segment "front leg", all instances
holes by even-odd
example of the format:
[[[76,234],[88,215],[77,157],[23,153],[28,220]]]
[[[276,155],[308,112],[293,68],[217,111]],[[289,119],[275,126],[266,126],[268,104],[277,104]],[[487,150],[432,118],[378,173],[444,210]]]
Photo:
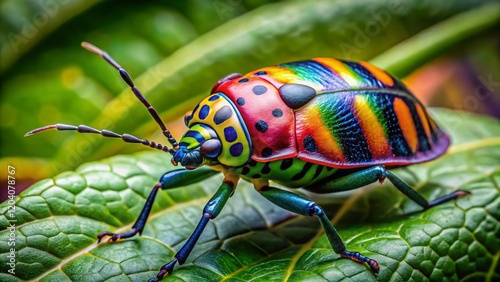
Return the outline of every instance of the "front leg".
[[[187,241],[175,255],[173,260],[161,267],[161,268],[156,277],[149,280],[149,282],[156,282],[163,279],[166,276],[172,273],[174,267],[177,263],[182,264],[185,262],[190,253],[193,249],[209,220],[216,218],[229,198],[234,193],[235,182],[226,178],[218,190],[205,206],[203,212],[202,216],[198,224],[192,234]]]
[[[109,237],[112,242],[122,239],[132,237],[138,233],[141,234],[146,223],[154,202],[154,200],[159,189],[171,189],[184,186],[198,182],[211,176],[219,172],[206,167],[202,167],[195,170],[178,169],[166,173],[161,177],[159,182],[153,188],[138,218],[130,230],[120,233],[114,233],[106,231],[102,232],[98,235],[98,244],[104,237]]]
[[[375,273],[379,273],[379,265],[376,261],[365,256],[357,252],[353,252],[346,250],[345,246],[341,238],[328,218],[321,207],[317,205],[314,201],[300,195],[280,189],[272,187],[264,187],[259,190],[260,194],[273,203],[287,210],[306,216],[316,216],[319,220],[332,247],[334,251],[344,258],[347,258],[359,263],[367,263],[372,271]]]

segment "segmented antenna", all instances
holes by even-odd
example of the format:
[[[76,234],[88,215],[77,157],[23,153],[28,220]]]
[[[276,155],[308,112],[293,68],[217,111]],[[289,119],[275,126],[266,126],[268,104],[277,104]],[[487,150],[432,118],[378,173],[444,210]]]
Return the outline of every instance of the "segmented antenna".
[[[129,134],[125,134],[121,135],[112,131],[106,130],[98,130],[94,128],[85,125],[73,126],[75,125],[58,124],[54,124],[35,129],[25,134],[25,136],[29,136],[43,131],[50,130],[54,129],[60,131],[71,130],[76,131],[80,133],[86,133],[99,134],[105,137],[116,138],[120,138],[124,141],[128,143],[139,143],[152,148],[167,152],[173,155],[176,153],[176,150],[163,145],[152,142],[145,139],[141,139],[135,136]]]
[[[149,103],[144,96],[137,87],[136,87],[127,71],[120,66],[114,59],[105,52],[97,47],[91,44],[86,42],[82,42],[81,46],[87,50],[100,56],[116,69],[117,69],[119,73],[122,78],[129,86],[134,94],[141,102],[147,109],[150,114],[162,130],[163,135],[164,135],[175,150],[178,149],[178,143],[167,128],[159,116],[157,112]]]

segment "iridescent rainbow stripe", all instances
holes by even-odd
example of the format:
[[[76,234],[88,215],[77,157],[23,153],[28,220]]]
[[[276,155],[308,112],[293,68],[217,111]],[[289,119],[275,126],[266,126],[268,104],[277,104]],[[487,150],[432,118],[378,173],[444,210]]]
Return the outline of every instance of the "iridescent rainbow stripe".
[[[354,62],[341,60],[330,58],[316,58],[311,60],[281,64],[277,66],[263,68],[257,71],[265,71],[268,75],[264,77],[273,83],[279,88],[281,85],[290,83],[307,85],[313,87],[317,92],[338,91],[360,89],[394,89],[407,91],[404,85],[382,70],[366,62]]]
[[[301,109],[295,111],[296,129],[295,133],[299,159],[336,167],[353,167],[378,164],[401,165],[430,160],[442,154],[449,146],[449,139],[436,125],[419,102],[402,83],[382,70],[366,62],[353,62],[329,58],[316,58],[311,60],[288,63],[261,69],[253,73],[267,73],[259,76],[274,84],[276,88],[289,83],[308,85],[318,91],[318,96]]]
[[[381,90],[352,91],[325,93],[319,95],[307,105],[296,112],[296,138],[299,149],[298,158],[316,163],[337,167],[356,167],[380,164],[392,166],[428,161],[442,154],[447,148],[449,144],[449,139],[435,124],[419,103],[413,96],[401,93],[385,92]]]

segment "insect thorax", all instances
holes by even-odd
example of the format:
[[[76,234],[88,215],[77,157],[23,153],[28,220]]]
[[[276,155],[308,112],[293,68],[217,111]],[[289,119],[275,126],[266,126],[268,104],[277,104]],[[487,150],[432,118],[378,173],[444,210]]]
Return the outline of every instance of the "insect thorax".
[[[308,162],[303,161],[295,158],[289,158],[287,159],[279,160],[268,162],[257,162],[252,160],[243,166],[239,167],[233,167],[229,169],[239,174],[243,179],[261,179],[272,180],[285,186],[292,188],[301,187],[312,184],[334,174],[338,170],[334,168]]]

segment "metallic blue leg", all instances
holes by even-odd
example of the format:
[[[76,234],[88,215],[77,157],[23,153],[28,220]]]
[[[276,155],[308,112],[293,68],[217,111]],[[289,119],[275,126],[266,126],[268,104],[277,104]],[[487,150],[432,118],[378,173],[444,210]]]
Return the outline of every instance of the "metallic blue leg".
[[[435,200],[429,203],[429,202],[407,184],[391,172],[386,169],[382,166],[376,166],[360,170],[356,170],[351,173],[338,178],[331,179],[331,180],[318,185],[312,185],[307,188],[311,191],[317,193],[328,193],[351,190],[359,188],[377,181],[377,180],[381,182],[386,178],[388,178],[394,186],[409,198],[424,208],[427,209],[445,202],[470,194],[468,191],[458,190]]]
[[[265,187],[259,191],[264,197],[273,203],[287,210],[306,216],[316,216],[319,220],[332,247],[334,251],[344,258],[348,258],[359,263],[367,263],[373,272],[378,273],[379,271],[379,264],[374,260],[362,255],[357,252],[351,252],[346,249],[342,240],[327,216],[325,214],[323,210],[313,201],[300,195],[287,191],[271,187]]]
[[[218,190],[204,208],[202,217],[194,231],[188,240],[176,254],[174,259],[162,267],[156,277],[149,280],[149,282],[156,282],[163,279],[166,276],[172,273],[174,267],[177,263],[182,264],[184,263],[198,240],[210,219],[216,218],[231,195],[233,194],[235,185],[231,182],[224,182],[219,188]]]
[[[112,242],[122,239],[131,237],[137,234],[137,233],[141,234],[146,222],[151,210],[156,195],[159,188],[161,188],[161,183],[157,183],[153,188],[138,218],[131,229],[125,232],[121,233],[114,233],[106,231],[101,232],[97,237],[98,239],[97,243],[100,243],[103,238],[109,236]]]
[[[219,172],[217,172],[209,168],[201,168],[194,170],[188,170],[184,169],[174,170],[166,173],[161,177],[159,182],[153,188],[138,218],[131,229],[125,232],[118,234],[106,231],[102,232],[98,235],[98,244],[105,237],[110,237],[111,241],[132,237],[138,233],[141,234],[146,223],[154,202],[154,200],[159,189],[171,189],[180,187],[195,183],[207,178]]]

